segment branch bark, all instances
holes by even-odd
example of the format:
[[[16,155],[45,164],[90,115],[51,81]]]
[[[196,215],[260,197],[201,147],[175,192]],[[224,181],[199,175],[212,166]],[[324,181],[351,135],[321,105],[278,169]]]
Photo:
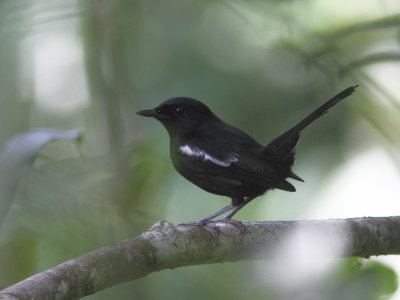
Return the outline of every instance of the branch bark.
[[[315,247],[323,244],[321,256],[347,257],[354,256],[368,257],[374,255],[400,254],[400,217],[392,217],[372,218],[363,218],[311,221],[257,222],[212,222],[205,226],[177,226],[161,220],[136,238],[128,239],[119,244],[102,248],[65,262],[57,266],[39,273],[0,291],[0,299],[77,299],[120,283],[143,277],[152,272],[185,266],[233,261],[264,259],[273,258],[286,252],[281,250],[293,235],[307,238],[303,241]]]

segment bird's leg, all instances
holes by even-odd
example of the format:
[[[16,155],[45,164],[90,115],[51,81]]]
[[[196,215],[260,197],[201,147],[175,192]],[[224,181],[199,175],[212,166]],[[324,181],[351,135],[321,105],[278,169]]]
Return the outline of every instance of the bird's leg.
[[[256,197],[247,197],[243,202],[236,206],[234,206],[233,210],[222,219],[223,220],[231,220],[232,217],[241,209]]]
[[[235,206],[231,204],[227,206],[208,216],[202,219],[197,222],[193,222],[181,224],[179,225],[202,225],[215,218],[226,212],[235,208],[237,206]]]
[[[204,224],[213,219],[230,210],[234,209],[235,206],[234,206],[231,204],[221,209],[207,217],[204,218],[198,221],[199,224]]]

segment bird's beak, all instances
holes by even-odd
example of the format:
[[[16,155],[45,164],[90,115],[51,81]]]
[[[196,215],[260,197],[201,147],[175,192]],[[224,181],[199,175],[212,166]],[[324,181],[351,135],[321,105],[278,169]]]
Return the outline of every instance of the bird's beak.
[[[142,116],[149,117],[156,117],[158,114],[155,109],[150,109],[148,110],[142,110],[137,112],[137,114]]]

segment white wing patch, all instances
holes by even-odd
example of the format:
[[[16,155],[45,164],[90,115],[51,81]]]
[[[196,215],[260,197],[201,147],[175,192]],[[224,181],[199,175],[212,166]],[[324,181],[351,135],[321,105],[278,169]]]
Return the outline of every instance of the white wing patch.
[[[231,153],[225,160],[221,160],[217,158],[214,157],[203,150],[186,144],[187,145],[181,146],[179,148],[179,152],[186,155],[194,157],[198,157],[204,161],[210,161],[216,164],[221,166],[226,167],[230,166],[232,162],[234,162],[238,161],[238,154],[234,153]]]

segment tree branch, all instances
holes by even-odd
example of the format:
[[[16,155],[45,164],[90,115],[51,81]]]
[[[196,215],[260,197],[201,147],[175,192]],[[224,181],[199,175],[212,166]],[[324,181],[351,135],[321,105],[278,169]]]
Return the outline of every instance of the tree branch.
[[[120,283],[143,277],[152,272],[185,266],[243,260],[251,260],[273,258],[284,252],[278,250],[294,236],[307,238],[302,241],[314,247],[324,245],[321,257],[333,256],[338,257],[360,256],[367,257],[375,255],[400,254],[400,217],[384,217],[380,218],[364,218],[311,221],[259,222],[212,222],[207,227],[197,226],[175,226],[162,220],[136,238],[128,239],[119,244],[102,248],[72,259],[57,266],[30,277],[7,288],[0,292],[0,299],[76,299],[96,292]]]

